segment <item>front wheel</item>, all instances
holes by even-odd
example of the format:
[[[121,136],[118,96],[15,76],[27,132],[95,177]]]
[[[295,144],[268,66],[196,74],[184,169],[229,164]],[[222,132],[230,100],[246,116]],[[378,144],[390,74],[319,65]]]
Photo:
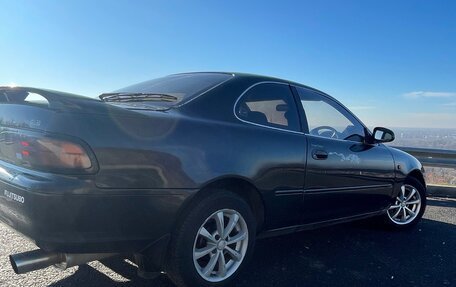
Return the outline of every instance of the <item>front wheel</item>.
[[[174,233],[171,245],[167,270],[168,275],[173,282],[180,287],[199,286],[225,286],[236,276],[243,265],[247,262],[253,251],[256,229],[255,221],[249,205],[241,198],[235,194],[225,191],[215,191],[213,194],[199,201],[189,210],[184,219]]]
[[[413,178],[408,178],[401,187],[401,190],[396,198],[394,202],[388,210],[386,215],[384,216],[384,220],[389,226],[400,229],[410,227],[418,223],[424,213],[426,206],[426,189],[419,181]]]

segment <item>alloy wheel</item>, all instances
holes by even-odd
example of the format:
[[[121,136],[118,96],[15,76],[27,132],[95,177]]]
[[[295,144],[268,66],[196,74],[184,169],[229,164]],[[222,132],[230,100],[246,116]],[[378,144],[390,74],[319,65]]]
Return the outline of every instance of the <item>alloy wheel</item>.
[[[207,218],[199,229],[194,242],[193,253],[193,259],[194,265],[200,276],[207,281],[212,282],[221,282],[234,274],[241,264],[247,252],[248,242],[248,228],[246,222],[240,213],[231,209],[224,209],[215,212]]]
[[[406,184],[401,186],[401,191],[397,197],[393,205],[389,208],[388,212],[388,216],[393,223],[400,225],[405,225],[411,223],[418,215],[420,211],[421,207],[421,197],[419,191],[414,187],[410,185]]]

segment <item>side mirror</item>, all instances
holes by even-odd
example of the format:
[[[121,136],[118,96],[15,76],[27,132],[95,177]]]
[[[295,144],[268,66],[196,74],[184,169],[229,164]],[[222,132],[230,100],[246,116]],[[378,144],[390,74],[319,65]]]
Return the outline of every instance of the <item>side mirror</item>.
[[[379,143],[392,142],[395,138],[394,132],[392,130],[382,127],[375,127],[373,131],[373,142],[375,143]]]

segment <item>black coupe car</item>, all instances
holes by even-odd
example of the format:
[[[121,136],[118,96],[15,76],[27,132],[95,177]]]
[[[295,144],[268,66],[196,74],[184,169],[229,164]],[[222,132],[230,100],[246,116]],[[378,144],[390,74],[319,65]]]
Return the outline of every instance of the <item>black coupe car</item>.
[[[372,132],[342,104],[321,91],[290,81],[255,75],[232,73],[186,73],[168,76],[134,85],[103,95],[96,99],[48,90],[20,87],[0,87],[0,220],[35,242],[39,250],[9,256],[16,273],[24,273],[54,265],[64,269],[117,254],[128,256],[138,264],[140,276],[148,277],[164,271],[177,286],[221,286],[227,284],[236,276],[252,254],[256,238],[282,234],[371,217],[399,229],[414,226],[420,219],[426,207],[426,191],[422,165],[413,156],[382,144],[394,140],[393,132],[385,128],[375,128]]]

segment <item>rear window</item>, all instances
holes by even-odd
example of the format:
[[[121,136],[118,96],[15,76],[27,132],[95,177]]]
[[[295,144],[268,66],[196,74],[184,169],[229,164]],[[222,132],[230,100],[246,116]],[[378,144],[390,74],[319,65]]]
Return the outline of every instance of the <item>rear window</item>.
[[[187,74],[177,74],[151,80],[126,87],[115,91],[115,93],[138,93],[161,94],[171,95],[177,98],[177,101],[167,102],[160,102],[160,104],[169,105],[175,105],[184,102],[205,92],[233,77],[233,74],[223,73],[189,73]],[[153,104],[158,104],[155,101]]]

